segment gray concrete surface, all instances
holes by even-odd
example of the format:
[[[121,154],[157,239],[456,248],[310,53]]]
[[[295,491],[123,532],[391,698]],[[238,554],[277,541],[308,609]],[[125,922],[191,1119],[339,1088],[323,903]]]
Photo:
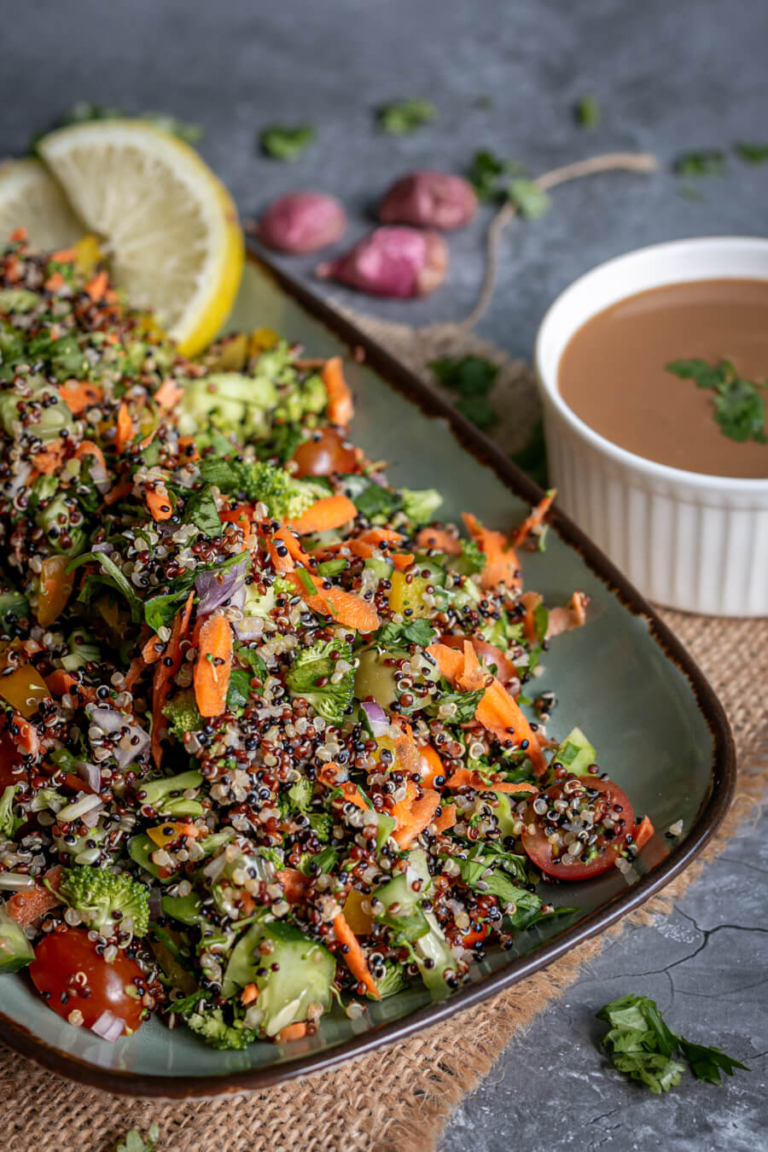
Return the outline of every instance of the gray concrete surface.
[[[750,167],[731,157],[727,176],[700,181],[701,201],[683,199],[669,164],[681,151],[730,146],[737,139],[768,141],[768,7],[763,0],[581,0],[476,0],[475,4],[435,0],[283,0],[279,3],[187,0],[27,0],[3,6],[3,66],[0,70],[0,155],[22,152],[31,134],[79,99],[166,110],[205,126],[203,152],[233,190],[243,215],[255,212],[280,190],[309,185],[338,193],[351,208],[350,238],[366,230],[370,208],[392,178],[415,165],[461,171],[478,146],[524,161],[534,173],[597,152],[618,149],[653,149],[665,165],[653,181],[614,174],[561,189],[553,212],[540,222],[512,225],[505,240],[499,288],[479,331],[515,354],[530,355],[537,322],[551,299],[574,277],[602,260],[640,244],[700,234],[767,233],[768,167]],[[714,1148],[748,1152],[767,1147],[766,1052],[768,1048],[766,820],[737,839],[656,928],[632,929],[613,942],[573,988],[504,1054],[492,1075],[453,1117],[443,1141],[442,1152],[663,1147],[675,1152]],[[594,1043],[599,1032],[593,1013],[607,1000],[630,990],[654,995],[676,1030],[717,1045],[753,1066],[721,1089],[687,1080],[661,1100],[606,1071]],[[324,284],[321,289],[347,305],[411,323],[462,316],[472,302],[481,272],[484,218],[451,239],[453,266],[449,283],[428,301],[372,301]],[[440,110],[438,122],[407,138],[382,137],[374,128],[373,111],[380,102],[414,96],[432,98]],[[314,123],[318,142],[291,166],[258,155],[257,132],[268,123]],[[601,127],[589,133],[573,124],[571,105],[587,91],[600,98]],[[289,266],[310,277],[313,261],[300,259]],[[474,108],[477,97],[492,97],[493,108]]]

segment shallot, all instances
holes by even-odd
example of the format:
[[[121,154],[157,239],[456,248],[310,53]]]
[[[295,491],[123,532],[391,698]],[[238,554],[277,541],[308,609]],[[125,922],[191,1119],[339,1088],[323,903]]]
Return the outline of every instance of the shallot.
[[[335,197],[323,193],[308,191],[295,191],[279,197],[268,206],[259,220],[256,231],[262,242],[270,248],[294,254],[304,254],[316,251],[337,241],[345,231],[347,219],[344,207]]]
[[[414,171],[403,176],[390,187],[380,203],[378,212],[379,218],[385,224],[407,224],[421,227],[453,230],[462,227],[475,217],[478,206],[478,198],[471,184],[463,177],[435,171]]]
[[[345,254],[335,260],[323,263],[316,269],[319,277],[333,279],[374,295],[400,298],[427,295],[436,289],[444,280],[449,264],[449,254],[446,242],[438,233],[406,227],[379,227],[360,240]]]

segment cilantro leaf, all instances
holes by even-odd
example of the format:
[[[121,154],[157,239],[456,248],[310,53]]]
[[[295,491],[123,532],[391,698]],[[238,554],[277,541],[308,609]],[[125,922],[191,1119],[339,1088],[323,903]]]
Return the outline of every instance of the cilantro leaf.
[[[575,114],[577,122],[583,127],[588,128],[594,128],[599,124],[601,115],[600,108],[597,98],[593,95],[584,95],[577,103],[575,109]]]
[[[251,695],[251,690],[250,686],[251,674],[243,669],[233,669],[231,673],[227,692],[226,703],[227,710],[237,714],[248,705]]]
[[[672,361],[666,366],[667,370],[680,377],[694,380],[698,387],[714,391],[714,419],[725,435],[738,442],[744,442],[751,439],[759,443],[767,443],[765,430],[766,416],[765,400],[761,393],[767,385],[741,379],[730,361],[724,360],[714,367],[699,359]]]
[[[768,144],[759,144],[747,142],[737,142],[734,147],[734,150],[743,161],[753,164],[762,164],[768,162]]]
[[[598,1014],[598,1018],[607,1022],[612,1026],[601,1041],[617,1070],[647,1085],[654,1093],[659,1094],[679,1084],[685,1066],[673,1060],[672,1056],[679,1054],[687,1060],[694,1075],[699,1079],[718,1084],[722,1082],[722,1073],[732,1076],[735,1069],[749,1070],[747,1066],[728,1056],[716,1047],[705,1047],[691,1042],[673,1032],[667,1025],[654,1001],[644,996],[630,994],[607,1004]]]
[[[679,157],[675,163],[674,170],[677,175],[687,177],[719,176],[724,174],[726,170],[726,154],[720,149],[707,149],[688,153]]]
[[[272,125],[262,130],[260,137],[260,144],[263,153],[275,159],[291,162],[295,161],[299,156],[315,139],[315,130],[313,126],[306,124],[293,127],[281,125]]]
[[[708,1082],[718,1084],[722,1083],[722,1073],[732,1077],[735,1069],[750,1070],[745,1064],[728,1056],[717,1047],[707,1047],[696,1044],[681,1038],[680,1047],[682,1054],[688,1062],[695,1077]]]
[[[456,402],[456,409],[476,426],[482,430],[492,427],[498,419],[497,411],[486,397],[460,397]]]
[[[507,198],[514,203],[521,215],[528,219],[538,219],[548,213],[552,204],[549,194],[533,181],[525,179],[514,179],[507,185]]]
[[[485,398],[491,390],[499,371],[498,366],[483,357],[468,355],[458,359],[449,357],[430,362],[429,366],[440,382],[466,398]]]
[[[386,624],[379,632],[377,638],[377,644],[390,648],[405,645],[415,645],[426,647],[433,642],[437,634],[436,630],[428,620],[421,618],[399,624],[391,623]]]
[[[377,115],[380,128],[386,133],[392,135],[402,135],[410,133],[427,123],[434,121],[437,116],[437,110],[432,102],[421,99],[408,99],[384,105],[378,109]]]
[[[185,521],[198,527],[203,534],[210,539],[221,536],[223,529],[215,498],[210,485],[206,485],[200,491],[192,493],[187,501],[184,514]]]
[[[524,174],[525,167],[518,161],[501,159],[491,151],[486,149],[476,152],[468,172],[468,177],[480,199],[490,201],[502,201],[506,199],[504,177]]]
[[[444,722],[454,724],[467,723],[473,719],[481,698],[484,694],[484,688],[473,692],[443,693],[438,700],[427,706],[427,711],[431,714],[438,715],[443,705],[452,704],[456,705],[456,711]]]

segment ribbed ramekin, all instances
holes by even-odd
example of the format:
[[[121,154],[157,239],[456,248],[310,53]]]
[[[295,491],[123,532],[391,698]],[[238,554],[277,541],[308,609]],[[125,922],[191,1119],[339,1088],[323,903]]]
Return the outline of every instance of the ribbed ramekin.
[[[558,390],[558,364],[571,337],[588,320],[611,305],[644,290],[687,281],[732,278],[768,279],[768,240],[742,237],[706,238],[654,245],[606,262],[578,279],[555,300],[542,321],[536,341],[535,364],[543,407],[551,481],[558,489],[558,503],[647,597],[658,603],[685,611],[724,616],[768,616],[768,479],[725,478],[680,470],[647,460],[612,443],[584,423],[565,403]]]

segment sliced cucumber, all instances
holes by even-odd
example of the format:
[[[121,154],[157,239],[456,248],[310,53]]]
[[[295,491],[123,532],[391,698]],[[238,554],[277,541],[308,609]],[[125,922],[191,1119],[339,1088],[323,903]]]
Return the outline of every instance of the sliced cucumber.
[[[596,750],[579,728],[575,727],[561,743],[556,750],[551,762],[553,768],[560,764],[569,771],[577,775],[586,775],[595,766],[596,758]]]
[[[22,928],[7,913],[4,908],[0,905],[0,973],[11,973],[16,972],[25,967],[36,957],[31,943],[26,936]]]

